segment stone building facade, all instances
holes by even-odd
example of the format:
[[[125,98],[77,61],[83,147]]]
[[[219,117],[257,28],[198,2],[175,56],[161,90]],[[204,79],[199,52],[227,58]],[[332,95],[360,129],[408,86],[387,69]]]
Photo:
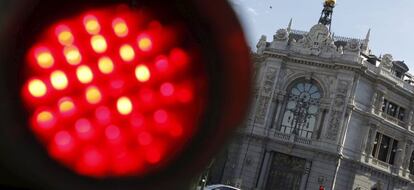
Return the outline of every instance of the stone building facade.
[[[370,32],[362,39],[333,36],[328,26],[322,23],[316,24],[307,32],[291,29],[292,21],[287,28],[279,29],[270,41],[263,35],[257,44],[257,52],[252,55],[255,67],[255,84],[254,95],[250,114],[230,145],[216,160],[210,171],[210,183],[226,183],[241,187],[244,190],[272,190],[287,189],[298,190],[319,188],[341,190],[402,189],[414,189],[414,117],[414,89],[412,76],[408,73],[408,67],[401,61],[394,60],[390,53],[379,57],[372,55],[369,48]]]

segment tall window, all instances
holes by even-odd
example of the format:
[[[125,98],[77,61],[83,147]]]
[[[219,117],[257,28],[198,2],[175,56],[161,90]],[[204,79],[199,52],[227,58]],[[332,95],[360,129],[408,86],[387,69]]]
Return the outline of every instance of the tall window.
[[[405,109],[392,102],[391,102],[386,99],[385,98],[382,107],[382,111],[388,115],[396,118],[402,121],[404,120],[405,113]]]
[[[290,90],[288,97],[288,101],[286,105],[285,111],[283,116],[282,125],[280,129],[281,132],[289,134],[294,134],[306,138],[311,138],[314,127],[315,128],[321,95],[319,88],[311,81],[304,81],[295,84]]]
[[[379,160],[390,164],[394,164],[394,161],[395,157],[398,147],[398,141],[390,137],[380,133],[377,133],[375,139],[372,154],[373,157],[378,159]]]

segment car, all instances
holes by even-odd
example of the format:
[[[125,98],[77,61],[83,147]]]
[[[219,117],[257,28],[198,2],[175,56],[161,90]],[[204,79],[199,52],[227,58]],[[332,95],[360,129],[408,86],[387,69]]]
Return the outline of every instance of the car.
[[[214,184],[216,185],[211,185],[204,187],[204,189],[202,190],[241,190],[241,189],[234,187],[226,185],[220,184]]]

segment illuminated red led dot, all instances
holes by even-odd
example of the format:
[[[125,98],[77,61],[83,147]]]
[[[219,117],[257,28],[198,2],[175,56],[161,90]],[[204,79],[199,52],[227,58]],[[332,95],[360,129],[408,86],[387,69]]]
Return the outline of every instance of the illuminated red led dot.
[[[92,125],[88,119],[86,119],[82,118],[82,119],[77,120],[75,124],[75,129],[77,133],[79,138],[82,139],[89,139],[93,136]]]
[[[44,129],[49,129],[53,127],[55,125],[56,121],[55,115],[50,111],[47,110],[39,112],[36,116],[36,121],[38,125],[39,126]]]
[[[91,70],[88,66],[84,65],[82,65],[77,68],[76,73],[78,80],[82,83],[87,84],[85,83],[90,83],[93,79],[93,74]]]
[[[150,76],[150,72],[148,68],[144,65],[138,65],[135,70],[135,75],[138,81],[143,82],[145,82],[149,80],[151,75]]]
[[[68,85],[68,80],[65,73],[59,70],[52,72],[50,76],[50,80],[53,87],[57,90],[61,90],[65,89]]]
[[[131,45],[125,44],[126,45],[122,45],[119,50],[120,57],[126,62],[128,62],[132,61],[135,57],[135,52]]]
[[[65,98],[60,99],[58,103],[58,105],[60,113],[64,116],[69,116],[73,114],[74,114],[75,110],[75,105],[72,99],[67,97],[63,97]]]
[[[111,114],[109,108],[104,106],[100,106],[102,107],[98,107],[95,112],[95,117],[96,115],[97,120],[103,124],[105,124],[109,122],[110,120],[110,116]]]
[[[71,65],[78,65],[82,61],[82,57],[77,47],[73,46],[66,46],[63,51],[66,58],[66,61]]]
[[[67,25],[59,25],[58,27],[57,25],[55,32],[56,30],[56,35],[60,44],[63,45],[68,46],[72,45],[74,41],[74,37],[70,29]]]
[[[118,37],[124,37],[128,35],[128,27],[125,22],[122,18],[117,18],[112,22],[112,26],[115,33]]]
[[[53,143],[51,148],[54,155],[58,157],[66,157],[66,159],[69,159],[69,156],[72,156],[74,148],[74,145],[73,138],[69,132],[67,131],[60,131],[56,133],[52,142]]]
[[[138,46],[140,50],[146,52],[151,50],[152,48],[152,42],[150,38],[146,35],[140,35],[142,36],[138,37]]]
[[[108,139],[113,140],[118,139],[120,136],[120,131],[119,127],[118,127],[114,125],[109,125],[111,126],[106,127],[105,131],[105,135]]]
[[[57,133],[55,137],[55,140],[56,144],[63,147],[64,146],[69,146],[67,145],[71,144],[72,138],[70,134],[66,131],[62,131],[58,133]]]
[[[131,113],[133,108],[132,109],[132,104],[131,100],[127,97],[122,97],[117,100],[117,104],[116,104],[118,112],[122,115],[127,115]]]
[[[168,68],[168,59],[164,56],[160,56],[159,58],[158,56],[155,62],[155,65],[158,70],[161,71],[166,71]]]
[[[165,83],[161,85],[160,90],[162,95],[165,96],[169,96],[173,95],[174,91],[174,86],[170,83]]]
[[[94,34],[98,34],[100,32],[101,28],[101,27],[97,19],[94,15],[89,15],[85,16],[83,21],[84,23],[85,30],[90,34],[92,35]]]
[[[112,61],[109,57],[105,56],[105,57],[100,58],[98,62],[98,67],[101,72],[105,74],[109,74],[113,72],[114,68],[114,65]]]
[[[162,110],[157,110],[154,114],[154,120],[158,123],[165,123],[167,121],[168,117],[168,115],[166,111],[161,109]]]
[[[86,99],[88,103],[92,104],[96,104],[100,102],[102,98],[102,95],[99,89],[95,86],[91,86],[87,88],[85,94]]]
[[[24,84],[21,88],[22,99],[30,116],[29,127],[50,156],[61,164],[77,174],[99,178],[147,175],[164,167],[161,163],[167,162],[179,154],[186,142],[190,142],[198,126],[198,120],[204,113],[206,87],[198,79],[206,79],[203,63],[193,62],[188,50],[195,51],[200,48],[190,41],[194,39],[185,32],[168,30],[176,26],[162,24],[140,11],[124,9],[115,9],[111,7],[86,11],[62,20],[58,20],[34,37],[35,41],[26,51]],[[164,28],[169,35],[167,43],[162,35]]]
[[[42,97],[46,94],[47,90],[47,88],[44,82],[38,79],[34,79],[30,81],[28,85],[28,90],[29,92],[32,96],[37,98]]]
[[[105,38],[101,35],[94,35],[93,37],[92,35],[90,42],[93,49],[96,53],[102,53],[106,51],[107,49],[107,43]]]
[[[41,68],[46,69],[51,68],[54,64],[54,58],[51,53],[50,50],[44,47],[40,47],[42,48],[38,48],[35,52],[35,56],[37,63]]]

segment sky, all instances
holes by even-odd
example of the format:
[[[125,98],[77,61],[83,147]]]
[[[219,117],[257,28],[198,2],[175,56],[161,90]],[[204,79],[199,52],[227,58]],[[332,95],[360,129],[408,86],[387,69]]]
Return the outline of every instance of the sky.
[[[410,73],[414,73],[414,0],[337,0],[333,15],[332,27],[331,31],[337,36],[342,36],[361,39],[365,38],[367,31],[371,28],[370,47],[373,53],[378,56],[388,53],[392,54],[394,59],[404,61],[410,69]],[[312,26],[318,22],[323,6],[323,0],[287,0],[283,1],[279,0],[229,0],[240,19],[246,34],[249,45],[254,49],[261,35],[267,35],[267,41],[271,41],[277,30],[281,28],[286,28],[291,18],[293,18],[292,29],[308,31]]]

